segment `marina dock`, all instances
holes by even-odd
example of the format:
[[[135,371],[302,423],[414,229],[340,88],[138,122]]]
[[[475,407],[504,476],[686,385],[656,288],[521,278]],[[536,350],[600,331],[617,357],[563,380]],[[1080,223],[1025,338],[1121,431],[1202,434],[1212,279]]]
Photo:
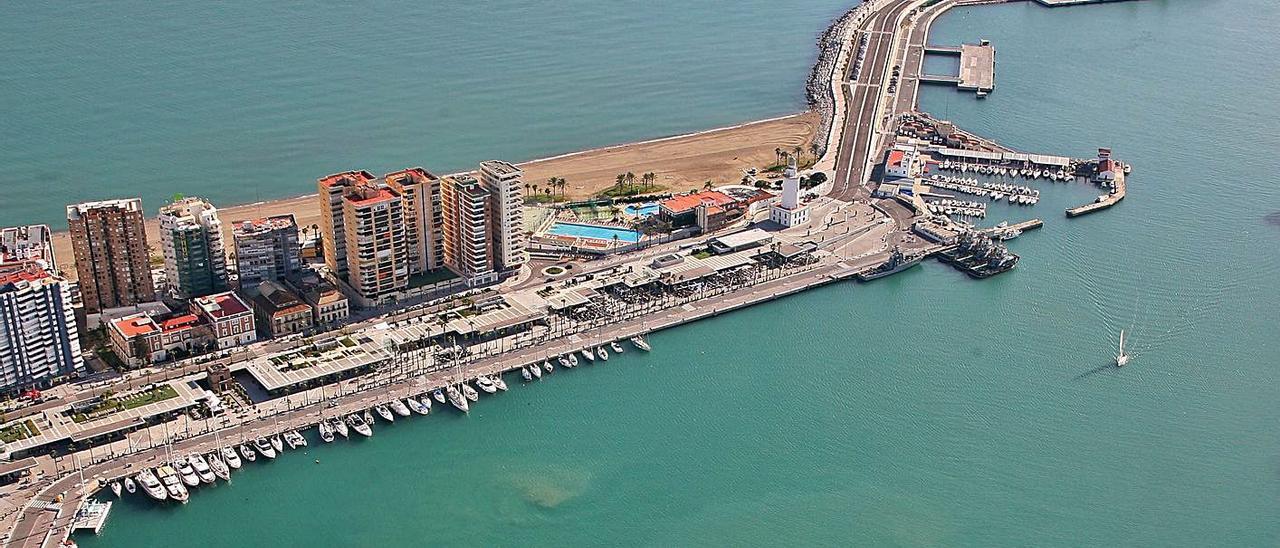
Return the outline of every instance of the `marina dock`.
[[[1122,170],[1116,176],[1113,190],[1107,194],[1099,196],[1098,201],[1067,209],[1066,214],[1067,217],[1076,217],[1103,210],[1111,207],[1124,199],[1126,192],[1125,176]]]
[[[923,48],[926,54],[959,56],[960,60],[958,76],[919,74],[919,81],[925,83],[952,84],[962,91],[976,91],[979,97],[983,97],[994,89],[994,49],[987,40],[982,40],[979,45],[967,44],[959,46],[927,46]]]

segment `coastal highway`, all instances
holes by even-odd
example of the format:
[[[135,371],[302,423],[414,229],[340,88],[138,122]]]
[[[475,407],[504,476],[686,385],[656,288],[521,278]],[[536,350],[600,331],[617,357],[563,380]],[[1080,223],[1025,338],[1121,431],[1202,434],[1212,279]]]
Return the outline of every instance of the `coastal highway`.
[[[876,114],[887,75],[891,73],[891,66],[897,33],[897,22],[902,14],[909,9],[915,0],[891,0],[866,18],[855,34],[855,40],[868,35],[867,51],[861,64],[862,69],[856,80],[849,81],[847,72],[841,89],[846,101],[846,112],[837,153],[834,181],[830,194],[833,198],[849,201],[867,198],[869,192],[861,185],[868,175],[864,169],[871,154],[878,122]],[[849,71],[855,66],[857,53],[856,41],[850,56]],[[898,91],[904,91],[900,85]]]

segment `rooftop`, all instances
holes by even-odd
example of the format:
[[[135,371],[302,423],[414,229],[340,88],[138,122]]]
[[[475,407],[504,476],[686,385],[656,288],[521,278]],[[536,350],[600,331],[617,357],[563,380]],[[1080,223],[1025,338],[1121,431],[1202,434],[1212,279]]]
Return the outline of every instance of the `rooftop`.
[[[388,183],[409,184],[418,184],[438,180],[438,177],[421,167],[414,167],[385,174],[384,178]]]
[[[9,227],[0,229],[0,265],[8,263],[30,261],[46,261],[47,266],[52,266],[53,258],[53,252],[51,244],[51,231],[47,225],[28,225],[30,226]]]
[[[518,167],[508,162],[500,160],[490,160],[484,161],[480,164],[482,170],[489,171],[499,175],[506,175],[521,174],[522,172]]]
[[[170,332],[193,327],[199,324],[199,318],[194,314],[183,314],[164,319],[159,323],[159,327],[162,332]]]
[[[86,202],[66,206],[68,220],[73,220],[77,219],[89,211],[99,209],[117,208],[142,213],[141,198],[129,198]]]
[[[225,292],[212,295],[194,298],[192,302],[198,307],[207,315],[216,319],[224,318],[243,313],[248,312],[249,308],[234,292]]]
[[[363,170],[352,170],[323,177],[318,180],[320,184],[326,187],[341,186],[355,186],[368,183],[376,179],[370,172]]]
[[[250,235],[262,232],[278,229],[285,229],[296,226],[296,220],[292,214],[285,214],[268,217],[249,220],[237,221],[234,225],[234,235],[239,236]]]
[[[713,190],[707,190],[687,195],[671,197],[660,202],[660,206],[665,208],[675,213],[679,213],[692,210],[698,206],[702,205],[717,206],[726,206],[736,203],[735,199],[722,192]]]
[[[144,313],[137,313],[114,320],[111,323],[112,327],[124,337],[130,339],[137,336],[150,334],[161,331],[159,327],[150,316]]]
[[[356,206],[366,205],[380,202],[393,200],[398,198],[397,194],[386,188],[366,186],[348,188],[343,195],[344,199]]]

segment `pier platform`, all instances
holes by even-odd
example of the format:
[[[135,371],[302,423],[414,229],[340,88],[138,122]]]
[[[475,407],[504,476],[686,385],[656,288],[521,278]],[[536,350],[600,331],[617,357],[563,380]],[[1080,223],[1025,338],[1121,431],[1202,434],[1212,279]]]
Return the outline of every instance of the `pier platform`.
[[[923,47],[925,54],[946,55],[958,55],[960,59],[959,75],[934,75],[921,73],[918,78],[921,83],[947,84],[954,85],[961,91],[975,91],[981,99],[994,89],[994,49],[987,40],[982,40],[979,45],[967,44],[959,46],[945,46],[931,45]]]
[[[1066,209],[1066,217],[1076,217],[1103,210],[1112,206],[1125,198],[1126,190],[1125,175],[1120,171],[1115,180],[1114,191],[1100,196],[1097,201],[1088,204]]]

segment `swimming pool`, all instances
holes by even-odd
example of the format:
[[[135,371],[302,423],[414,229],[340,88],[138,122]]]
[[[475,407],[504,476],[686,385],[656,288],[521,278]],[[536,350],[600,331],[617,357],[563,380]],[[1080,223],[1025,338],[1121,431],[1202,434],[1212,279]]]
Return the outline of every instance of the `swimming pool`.
[[[657,213],[659,208],[657,203],[644,203],[646,204],[630,205],[626,206],[625,211],[628,214],[643,217],[649,216]]]
[[[619,242],[634,243],[639,241],[641,234],[633,230],[612,227],[566,222],[557,222],[548,230],[548,234],[613,241],[615,234]]]

